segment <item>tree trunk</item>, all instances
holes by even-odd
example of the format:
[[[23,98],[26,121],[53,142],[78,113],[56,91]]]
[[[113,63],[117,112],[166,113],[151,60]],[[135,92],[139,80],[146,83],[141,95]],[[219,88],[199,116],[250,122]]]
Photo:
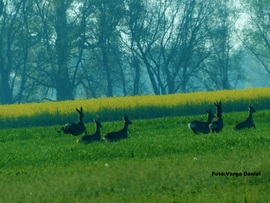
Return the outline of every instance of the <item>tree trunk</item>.
[[[102,59],[104,68],[106,73],[107,85],[107,95],[108,97],[112,97],[113,95],[113,91],[112,78],[111,71],[110,67],[108,63],[108,54],[105,49],[107,48],[104,46],[102,46]]]
[[[67,65],[68,57],[68,52],[69,48],[68,41],[68,34],[67,23],[66,14],[67,6],[63,1],[59,1],[56,6],[56,28],[57,36],[56,43],[57,59],[57,63],[58,67],[57,71],[56,82],[55,80],[57,95],[57,100],[70,100],[74,99],[73,94],[73,88],[70,82]]]
[[[0,81],[0,93],[1,103],[4,104],[11,104],[12,102],[12,93],[9,83],[9,75],[10,77],[9,71],[8,71],[2,67],[1,66]]]

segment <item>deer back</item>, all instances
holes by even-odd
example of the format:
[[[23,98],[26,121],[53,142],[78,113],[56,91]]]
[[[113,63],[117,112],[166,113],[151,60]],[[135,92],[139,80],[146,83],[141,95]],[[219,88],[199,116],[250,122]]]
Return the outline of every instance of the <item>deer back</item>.
[[[210,132],[209,125],[214,117],[214,116],[211,109],[207,110],[206,109],[207,115],[207,122],[200,121],[196,121],[196,120],[191,122],[191,123],[188,124],[188,126],[195,134],[199,133],[203,133],[206,134]]]
[[[256,128],[254,123],[253,122],[252,118],[252,114],[256,112],[256,111],[253,106],[254,105],[249,105],[248,110],[248,118],[242,122],[238,123],[235,127],[234,130],[238,130],[246,128],[248,128],[248,129],[252,127]]]
[[[111,141],[117,141],[121,139],[127,138],[128,136],[128,125],[132,124],[132,123],[126,115],[124,118],[123,116],[124,122],[124,127],[120,130],[115,132],[111,132],[105,135],[105,139]]]
[[[68,133],[74,135],[72,136],[76,136],[82,134],[84,131],[86,134],[86,128],[83,122],[79,122],[77,123],[73,123],[73,124],[69,126],[68,131]]]

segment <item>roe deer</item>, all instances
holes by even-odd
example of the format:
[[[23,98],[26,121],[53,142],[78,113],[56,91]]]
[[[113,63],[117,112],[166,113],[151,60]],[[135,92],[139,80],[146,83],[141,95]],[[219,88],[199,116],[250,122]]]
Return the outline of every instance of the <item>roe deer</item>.
[[[77,142],[80,143],[80,142],[89,143],[95,141],[101,140],[101,136],[100,129],[102,126],[99,120],[94,119],[95,124],[96,128],[96,130],[94,134],[90,135],[85,135],[78,139]]]
[[[213,118],[215,117],[214,114],[213,114],[211,109],[207,110],[206,109],[208,120],[207,118],[207,122],[197,121],[198,120],[192,121],[192,122],[188,124],[188,127],[196,134],[201,133],[206,134],[210,132],[209,125],[212,121]]]
[[[222,111],[222,106],[221,101],[217,102],[213,104],[216,106],[216,116],[214,120],[209,126],[210,131],[213,132],[220,133],[218,132],[222,131],[223,126]]]
[[[83,121],[82,120],[83,116],[84,118],[83,109],[81,106],[80,110],[76,108],[75,108],[79,115],[78,120],[78,122],[76,123],[68,123],[64,125],[66,126],[61,127],[58,131],[59,134],[62,130],[65,134],[73,134],[71,135],[75,136],[79,135],[84,132],[86,136],[87,133],[85,125]]]
[[[119,141],[120,139],[127,138],[128,136],[128,125],[132,123],[126,115],[124,118],[123,116],[124,122],[124,127],[120,130],[115,132],[111,132],[105,135],[105,140],[112,141]]]
[[[245,121],[241,122],[235,126],[234,130],[239,130],[244,128],[248,128],[248,129],[252,127],[256,128],[254,123],[253,122],[252,118],[252,114],[256,112],[253,106],[254,105],[249,105],[248,110],[248,117]]]

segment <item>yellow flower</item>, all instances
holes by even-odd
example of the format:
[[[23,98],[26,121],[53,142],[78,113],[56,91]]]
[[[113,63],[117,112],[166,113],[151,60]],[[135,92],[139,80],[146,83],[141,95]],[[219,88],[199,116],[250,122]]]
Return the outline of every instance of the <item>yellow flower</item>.
[[[31,116],[39,114],[66,114],[75,113],[75,108],[83,107],[85,112],[95,113],[99,111],[108,109],[112,110],[131,109],[135,109],[141,107],[167,107],[172,108],[176,106],[195,105],[195,104],[210,103],[220,100],[224,102],[235,102],[241,100],[259,100],[263,99],[268,98],[270,99],[270,88],[250,88],[252,89],[236,90],[227,90],[208,92],[180,93],[176,94],[164,95],[131,96],[125,97],[102,98],[92,99],[77,100],[57,102],[30,103],[24,104],[0,105],[0,118],[14,118],[22,116]]]

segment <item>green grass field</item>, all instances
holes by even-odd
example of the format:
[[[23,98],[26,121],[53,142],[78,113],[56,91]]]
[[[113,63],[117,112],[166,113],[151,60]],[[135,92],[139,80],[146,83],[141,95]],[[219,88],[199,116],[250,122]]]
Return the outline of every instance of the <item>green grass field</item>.
[[[86,145],[76,143],[77,138],[70,135],[60,135],[56,132],[59,126],[6,129],[0,130],[0,202],[122,202],[237,202],[270,202],[270,125],[269,121],[270,115],[270,110],[260,110],[253,115],[257,129],[244,130],[236,132],[232,130],[236,123],[243,120],[247,117],[247,112],[231,113],[224,113],[223,117],[225,125],[221,134],[195,135],[188,129],[187,124],[193,120],[206,120],[206,115],[166,117],[162,118],[134,120],[130,117],[133,122],[129,129],[129,139],[111,143],[105,142],[97,142]],[[116,122],[103,122],[102,134],[121,128],[123,124],[120,120]],[[244,176],[244,172],[258,172],[260,176]],[[88,132],[94,132],[94,123],[87,123]],[[231,172],[230,176],[222,176],[222,173]],[[213,172],[221,174],[213,176]]]

